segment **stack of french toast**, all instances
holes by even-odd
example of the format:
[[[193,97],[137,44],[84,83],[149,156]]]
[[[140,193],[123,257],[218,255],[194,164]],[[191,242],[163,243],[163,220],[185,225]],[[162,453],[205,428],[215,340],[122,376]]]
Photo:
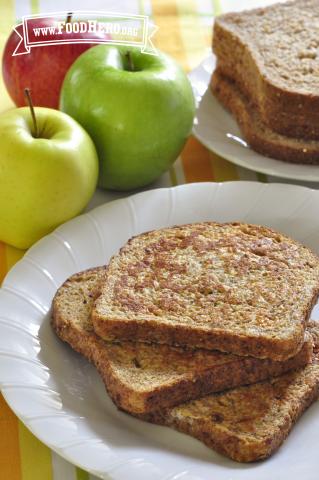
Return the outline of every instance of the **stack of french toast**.
[[[211,80],[211,89],[217,98],[235,117],[249,145],[255,150],[269,157],[294,163],[319,164],[319,43],[318,35],[319,5],[318,0],[294,0],[240,13],[230,13],[217,17],[214,25],[213,50],[217,58],[217,64]]]
[[[168,426],[193,436],[217,451],[239,462],[250,462],[268,457],[280,446],[303,411],[317,398],[319,391],[319,329],[316,323],[308,319],[319,294],[319,259],[309,249],[284,235],[265,227],[241,223],[225,223],[205,222],[161,229],[141,234],[129,240],[107,265],[90,269],[72,276],[58,290],[53,301],[52,325],[58,336],[95,365],[101,376],[108,393],[118,408],[142,420]]]

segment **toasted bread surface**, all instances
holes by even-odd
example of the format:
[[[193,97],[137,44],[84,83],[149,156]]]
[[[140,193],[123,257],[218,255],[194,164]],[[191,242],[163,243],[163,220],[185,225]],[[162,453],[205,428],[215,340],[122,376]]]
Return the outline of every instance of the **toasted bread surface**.
[[[200,350],[195,351],[155,344],[149,345],[138,342],[106,343],[94,333],[90,317],[90,313],[93,301],[101,281],[105,278],[106,271],[104,267],[84,271],[71,277],[60,287],[54,299],[52,325],[59,337],[70,344],[72,348],[87,357],[97,368],[111,397],[120,408],[133,413],[144,413],[175,405],[199,397],[208,393],[262,380],[305,365],[311,360],[312,350],[312,341],[308,334],[302,348],[296,356],[284,362],[271,361]]]
[[[263,382],[241,387],[225,392],[212,394],[197,400],[179,406],[150,414],[139,418],[155,423],[168,426],[197,438],[208,446],[238,462],[251,462],[267,458],[283,443],[295,423],[307,407],[319,396],[319,361],[318,352],[314,351],[312,363],[303,368]],[[318,338],[318,326],[313,324],[309,328],[315,332],[315,338]]]
[[[236,83],[221,73],[218,67],[212,77],[210,86],[213,93],[226,109],[227,109],[234,115],[245,138],[251,147],[256,151],[266,156],[293,163],[312,164],[319,164],[319,141],[311,140],[304,140],[285,136],[275,132],[266,125],[261,119],[254,105],[245,97]]]
[[[237,223],[226,224],[207,222],[162,229],[146,233],[133,238],[111,260],[106,272],[106,276],[92,311],[92,319],[95,331],[98,335],[106,340],[134,340],[184,346],[194,348],[217,349],[224,352],[283,361],[297,354],[303,343],[306,323],[318,295],[319,283],[319,260],[310,250],[289,238],[266,227]]]
[[[228,13],[217,18],[214,25],[213,49],[217,56],[221,71],[237,82],[247,97],[253,101],[263,122],[273,130],[287,136],[311,139],[319,139],[319,97],[318,92],[319,82],[317,74],[319,67],[319,57],[317,53],[317,22],[319,18],[319,5],[317,0],[296,0],[291,2],[279,3],[267,7],[236,13]]]

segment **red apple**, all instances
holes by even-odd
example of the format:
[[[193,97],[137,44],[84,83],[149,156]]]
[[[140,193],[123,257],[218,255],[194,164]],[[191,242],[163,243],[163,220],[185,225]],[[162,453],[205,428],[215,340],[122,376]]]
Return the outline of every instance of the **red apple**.
[[[31,90],[34,105],[58,109],[60,91],[64,77],[70,66],[80,54],[95,45],[91,43],[79,44],[73,44],[51,45],[31,48],[30,53],[16,56],[12,56],[19,42],[19,38],[16,32],[13,31],[7,41],[4,51],[2,63],[3,77],[8,92],[15,104],[19,107],[26,105],[24,93],[25,87]],[[56,25],[56,19],[41,20],[37,19],[27,21],[30,28],[45,27]],[[98,40],[102,38],[100,34],[84,33],[79,36],[84,39],[92,36]],[[63,31],[58,40],[67,39],[71,36]],[[47,35],[46,40],[56,40],[57,37],[53,35]],[[104,35],[104,38],[110,38]]]

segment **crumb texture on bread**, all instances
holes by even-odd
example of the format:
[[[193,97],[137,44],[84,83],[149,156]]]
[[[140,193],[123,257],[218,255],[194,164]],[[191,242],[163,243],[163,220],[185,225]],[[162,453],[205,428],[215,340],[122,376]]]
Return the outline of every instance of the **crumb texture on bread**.
[[[218,64],[222,72],[238,82],[242,90],[255,104],[264,123],[278,132],[288,136],[315,139],[319,139],[319,78],[317,73],[319,68],[318,39],[319,4],[317,0],[296,0],[247,11],[236,13],[228,13],[217,18],[214,26],[213,49],[218,59]]]
[[[149,232],[132,238],[111,261],[92,312],[92,319],[96,333],[107,340],[119,339],[149,341],[200,348],[216,349],[237,354],[277,360],[284,360],[296,354],[302,345],[306,323],[314,302],[318,296],[319,280],[319,260],[310,250],[287,237],[266,227],[237,223],[220,224],[207,222],[170,228]]]
[[[318,354],[314,354],[313,361],[306,367],[263,382],[241,387],[225,392],[212,394],[194,401],[161,412],[157,412],[141,417],[145,420],[155,423],[168,426],[197,438],[208,446],[238,462],[251,462],[267,458],[283,443],[295,423],[307,407],[319,396],[319,371]]]
[[[100,267],[73,275],[60,287],[53,301],[53,310],[52,325],[59,337],[70,344],[72,348],[88,358],[97,368],[111,397],[119,407],[132,413],[142,413],[176,405],[212,392],[265,379],[305,365],[310,361],[312,354],[312,341],[307,332],[303,347],[296,356],[283,363],[269,360],[260,360],[250,357],[243,357],[211,351],[196,350],[195,351],[155,344],[145,344],[138,342],[105,343],[93,331],[90,314],[94,298],[105,275],[105,268]]]
[[[251,48],[256,56],[257,63],[262,64],[263,71],[269,79],[284,89],[292,91],[297,91],[307,94],[318,94],[319,84],[319,78],[317,74],[319,66],[318,49],[318,36],[319,6],[317,0],[294,0],[296,1],[277,3],[269,7],[236,13],[230,13],[217,17],[217,23],[227,28]]]

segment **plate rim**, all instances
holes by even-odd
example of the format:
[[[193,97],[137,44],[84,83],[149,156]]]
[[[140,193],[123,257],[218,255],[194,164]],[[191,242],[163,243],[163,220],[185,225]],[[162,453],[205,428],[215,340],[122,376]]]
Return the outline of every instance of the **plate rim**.
[[[132,197],[150,196],[155,192],[182,189],[191,190],[194,186],[205,185],[213,185],[217,188],[225,184],[242,185],[252,184],[257,185],[262,189],[267,189],[274,185],[287,190],[296,189],[306,191],[310,191],[319,196],[319,191],[313,188],[307,186],[282,183],[278,182],[264,183],[252,180],[229,180],[231,181],[219,182],[210,181],[206,182],[197,182],[187,183],[175,186],[169,187],[154,188],[149,190],[136,193],[129,196],[107,202],[92,209],[90,212],[104,208],[118,202],[125,203],[129,202]],[[92,468],[88,469],[87,465],[83,464],[77,456],[67,452],[67,446],[58,447],[51,443],[47,437],[41,433],[35,432],[31,423],[22,413],[17,411],[8,398],[6,392],[6,388],[2,389],[2,383],[0,380],[0,391],[10,408],[27,429],[46,446],[59,455],[74,466],[81,468],[97,477],[111,480],[113,477],[112,472],[112,468],[108,471],[99,471]],[[26,253],[36,249],[40,243],[53,235],[56,230],[60,229],[72,222],[72,218],[34,244]],[[7,278],[13,268],[17,265],[24,263],[26,256],[25,254],[7,273],[2,283],[0,290],[5,289]],[[84,217],[87,212],[75,217],[77,219]],[[121,465],[130,462],[121,459]],[[110,447],[115,454],[117,455],[116,450]],[[46,384],[45,390],[50,389]]]

